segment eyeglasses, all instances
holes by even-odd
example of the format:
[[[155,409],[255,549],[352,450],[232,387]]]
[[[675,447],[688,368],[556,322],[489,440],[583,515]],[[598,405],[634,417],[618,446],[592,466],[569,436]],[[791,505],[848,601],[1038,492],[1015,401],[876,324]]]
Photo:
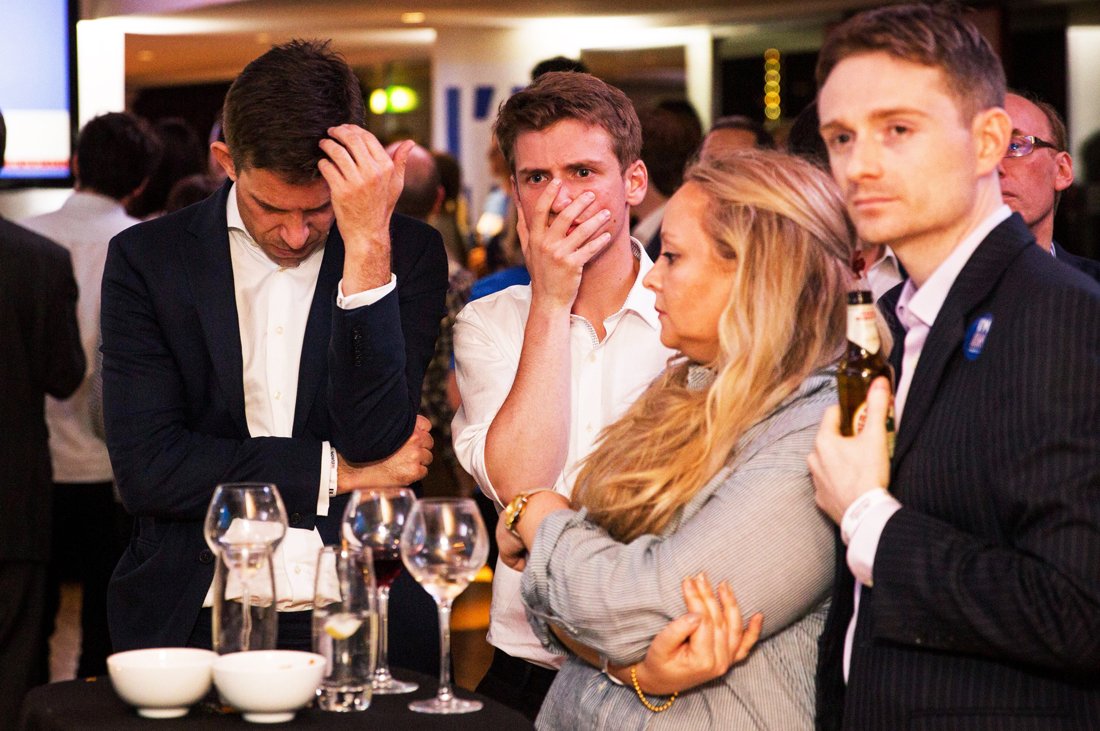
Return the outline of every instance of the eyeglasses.
[[[1031,154],[1037,148],[1048,148],[1057,150],[1058,146],[1032,135],[1013,135],[1008,146],[1005,157],[1010,158],[1017,158],[1024,157]]]

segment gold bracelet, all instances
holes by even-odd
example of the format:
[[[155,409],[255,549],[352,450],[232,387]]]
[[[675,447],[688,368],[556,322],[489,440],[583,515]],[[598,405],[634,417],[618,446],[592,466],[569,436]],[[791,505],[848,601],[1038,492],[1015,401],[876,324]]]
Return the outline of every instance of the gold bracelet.
[[[519,536],[518,532],[515,527],[525,510],[530,497],[534,493],[519,493],[504,509],[501,516],[507,529],[514,535]]]
[[[662,705],[655,705],[648,700],[640,687],[637,678],[637,665],[632,665],[630,669],[630,676],[633,687],[639,699],[648,710],[654,713],[658,713],[666,711],[671,707],[678,696],[678,692],[674,692]]]

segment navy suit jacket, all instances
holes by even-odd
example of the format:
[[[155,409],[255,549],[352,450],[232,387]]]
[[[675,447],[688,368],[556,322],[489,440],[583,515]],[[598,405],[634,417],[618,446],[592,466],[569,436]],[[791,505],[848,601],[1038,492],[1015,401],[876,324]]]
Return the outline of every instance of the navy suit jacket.
[[[1072,267],[1081,271],[1100,282],[1100,261],[1084,257],[1078,256],[1067,251],[1056,242],[1055,243],[1056,258]]]
[[[0,399],[0,562],[16,561],[46,564],[51,549],[51,465],[43,403],[46,393],[61,399],[71,395],[83,380],[86,366],[76,316],[77,287],[68,250],[47,239],[0,217],[0,381],[3,391]]]
[[[1037,246],[1017,214],[990,232],[960,273],[927,337],[909,392],[892,462],[890,489],[903,506],[886,524],[875,556],[873,588],[863,590],[846,691],[840,665],[845,630],[851,616],[853,580],[841,557],[831,612],[820,643],[818,727],[856,729],[1100,729],[1100,285],[1059,262]],[[972,328],[983,319],[990,324],[983,341]],[[898,333],[895,348],[902,348],[904,333]]]
[[[413,431],[424,371],[433,353],[447,286],[446,258],[439,232],[417,221],[395,214],[391,226],[393,268],[398,289],[372,306],[343,311],[335,305],[336,288],[342,274],[344,247],[335,225],[326,243],[313,302],[300,304],[309,310],[301,359],[292,438],[250,437],[245,417],[242,356],[225,211],[229,184],[211,198],[174,214],[132,227],[111,240],[105,268],[102,304],[104,417],[113,469],[125,507],[136,517],[135,533],[112,577],[107,602],[114,649],[186,644],[213,577],[213,558],[203,539],[203,519],[214,487],[221,482],[268,481],[279,486],[292,528],[318,529],[326,543],[336,543],[346,496],[332,500],[327,517],[316,516],[323,441],[329,441],[349,461],[360,462],[384,458],[398,449]]]

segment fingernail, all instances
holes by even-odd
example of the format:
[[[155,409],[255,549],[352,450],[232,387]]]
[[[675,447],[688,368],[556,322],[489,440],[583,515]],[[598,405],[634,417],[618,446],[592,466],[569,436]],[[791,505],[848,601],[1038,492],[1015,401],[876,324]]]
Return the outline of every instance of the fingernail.
[[[582,194],[582,198],[586,200],[591,200],[595,198],[595,194],[589,191],[587,191]]]
[[[600,215],[602,219],[606,219],[610,218],[611,215],[610,211],[605,209],[606,210],[601,211]]]
[[[560,186],[561,184],[561,180],[555,178],[550,181],[550,185],[553,186]]]

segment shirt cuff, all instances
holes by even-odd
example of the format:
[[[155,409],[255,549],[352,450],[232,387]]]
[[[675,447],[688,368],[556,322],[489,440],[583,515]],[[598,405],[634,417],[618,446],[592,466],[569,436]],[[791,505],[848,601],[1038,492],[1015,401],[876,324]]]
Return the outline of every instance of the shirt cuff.
[[[396,289],[396,275],[391,273],[390,281],[384,285],[347,296],[343,295],[342,278],[338,284],[336,303],[339,308],[347,310],[372,305]]]
[[[883,488],[876,488],[864,494],[846,510],[841,523],[841,537],[848,546],[846,556],[848,566],[857,580],[869,587],[873,586],[873,567],[879,541],[886,524],[893,514],[902,507],[900,502]]]
[[[322,447],[320,479],[316,512],[318,516],[327,516],[331,496],[335,494],[337,483],[337,470],[335,462],[335,451],[328,441],[323,441]]]

